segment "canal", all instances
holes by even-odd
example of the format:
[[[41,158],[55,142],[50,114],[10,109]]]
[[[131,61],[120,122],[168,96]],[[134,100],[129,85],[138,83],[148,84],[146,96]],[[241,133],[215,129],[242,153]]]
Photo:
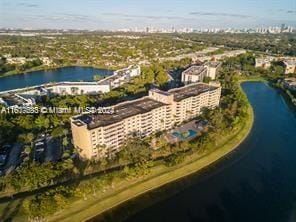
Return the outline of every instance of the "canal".
[[[28,73],[13,75],[0,78],[0,91],[2,91],[33,86],[47,83],[51,82],[74,81],[93,81],[93,75],[109,75],[113,74],[113,71],[104,69],[99,69],[88,67],[72,66],[74,67],[66,67],[49,70],[45,70],[32,72]]]
[[[249,136],[238,148],[235,152],[202,172],[196,174],[146,194],[93,219],[91,221],[161,222],[173,221],[184,222],[258,222],[289,222],[296,221],[296,120],[295,116],[283,98],[280,92],[264,83],[258,82],[247,82],[242,84],[243,89],[246,93],[254,110],[255,120],[253,128]]]

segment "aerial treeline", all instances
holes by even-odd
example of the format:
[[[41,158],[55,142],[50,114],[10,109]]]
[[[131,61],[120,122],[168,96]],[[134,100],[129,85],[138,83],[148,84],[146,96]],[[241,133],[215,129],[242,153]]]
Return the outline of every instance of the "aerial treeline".
[[[216,45],[221,45],[232,48],[240,48],[274,54],[279,54],[291,56],[296,56],[296,37],[295,33],[277,34],[239,34],[221,33],[216,34],[183,34],[179,36],[186,39],[191,40],[211,46]]]
[[[9,71],[23,72],[27,70],[29,70],[35,67],[38,67],[42,65],[43,64],[41,60],[39,59],[38,58],[31,61],[27,61],[23,64],[13,64],[7,63],[6,58],[0,56],[0,75],[6,73],[11,72]]]
[[[53,63],[50,65],[54,67],[76,65],[83,65],[115,69],[124,67],[131,64],[135,64],[141,62],[145,64],[152,64],[160,58],[171,57],[198,51],[204,48],[203,44],[183,41],[171,36],[163,35],[147,35],[131,36],[111,34],[105,33],[104,35],[100,34],[84,35],[69,35],[50,37],[32,37],[4,36],[0,36],[1,54],[6,55],[10,54],[13,57],[21,57],[32,58],[49,57]],[[15,70],[19,66],[6,64],[2,69],[2,73],[14,70],[20,72],[24,69],[29,69],[29,63],[25,66],[21,66],[22,70]]]
[[[255,65],[255,58],[256,58],[254,53],[245,53],[247,54],[243,54],[236,57],[227,58],[223,63],[225,69],[223,70],[235,72],[241,76],[239,77],[262,77],[268,79],[266,80],[274,81],[280,78],[283,78],[284,74],[284,68],[282,62],[276,62],[276,61],[271,63],[271,67],[267,69],[261,68],[256,68]]]

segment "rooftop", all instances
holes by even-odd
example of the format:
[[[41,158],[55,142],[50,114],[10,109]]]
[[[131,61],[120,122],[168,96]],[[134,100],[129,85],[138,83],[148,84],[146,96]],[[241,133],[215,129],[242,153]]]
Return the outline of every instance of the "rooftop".
[[[215,61],[212,61],[208,62],[208,65],[211,67],[216,68],[222,64],[221,62]]]
[[[91,114],[85,114],[73,118],[74,122],[72,122],[78,126],[81,126],[85,124],[87,124],[88,129],[93,129],[99,127],[105,126],[119,122],[129,117],[134,116],[138,114],[145,113],[157,108],[164,106],[165,104],[152,99],[148,97],[143,97],[143,98],[129,102],[125,102],[114,106],[114,114],[101,114],[97,115]]]
[[[167,104],[157,101],[147,96],[140,99],[124,102],[117,105],[113,107],[115,112],[112,114],[84,114],[72,118],[73,122],[77,126],[82,126],[86,124],[89,129],[94,129],[98,127],[102,127],[121,122],[124,119],[140,114],[146,113],[154,109],[167,105]],[[166,96],[174,95],[174,101],[180,101],[187,98],[198,95],[204,92],[214,90],[218,88],[218,86],[214,86],[202,83],[195,83],[179,88],[173,89],[168,91],[164,91],[157,89],[151,89]]]
[[[175,94],[174,95],[174,100],[177,101],[177,102],[190,97],[199,95],[200,94],[207,91],[211,91],[216,89],[219,87],[215,86],[212,86],[207,84],[201,83],[194,83],[196,84],[191,84],[184,87],[170,90],[167,92]]]
[[[291,66],[295,66],[296,64],[296,60],[287,60],[283,62],[286,63],[284,64]]]
[[[193,75],[200,75],[204,70],[205,72],[206,68],[205,66],[198,66],[194,65],[196,66],[192,66],[187,69],[183,72],[184,74]]]
[[[287,83],[291,84],[292,85],[296,85],[296,78],[286,78],[283,80]]]

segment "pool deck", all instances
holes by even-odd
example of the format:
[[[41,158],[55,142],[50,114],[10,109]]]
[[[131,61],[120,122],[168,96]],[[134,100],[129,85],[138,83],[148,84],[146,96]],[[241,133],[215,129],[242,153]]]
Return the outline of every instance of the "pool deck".
[[[177,142],[184,141],[192,139],[201,134],[201,132],[205,130],[205,127],[198,126],[197,121],[198,120],[193,120],[183,125],[173,129],[169,132],[164,135],[164,137],[167,142],[172,144]],[[175,132],[181,134],[185,133],[191,130],[192,130],[196,132],[197,134],[194,136],[190,136],[186,138],[179,138],[172,134]]]

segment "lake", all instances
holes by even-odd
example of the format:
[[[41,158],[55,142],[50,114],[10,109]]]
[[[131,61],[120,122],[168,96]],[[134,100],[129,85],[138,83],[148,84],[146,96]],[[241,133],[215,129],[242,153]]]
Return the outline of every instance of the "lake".
[[[51,82],[74,81],[93,81],[93,75],[109,75],[113,74],[113,71],[104,69],[98,69],[90,67],[84,67],[74,66],[72,67],[66,67],[49,70],[45,70],[32,72],[28,73],[9,76],[0,78],[0,91],[2,91],[38,85]]]
[[[296,118],[279,91],[262,82],[247,82],[242,84],[243,89],[246,93],[254,110],[255,118],[253,129],[247,138],[238,148],[235,152],[201,172],[165,186],[126,203],[90,221],[157,222],[175,221],[182,222],[260,222],[289,222],[296,221]]]

